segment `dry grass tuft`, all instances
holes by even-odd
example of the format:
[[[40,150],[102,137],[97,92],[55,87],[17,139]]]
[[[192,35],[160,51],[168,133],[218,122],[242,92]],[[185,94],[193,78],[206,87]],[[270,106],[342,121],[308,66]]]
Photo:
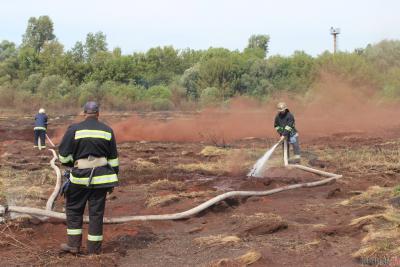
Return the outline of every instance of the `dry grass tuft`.
[[[383,213],[368,215],[354,219],[351,221],[350,225],[356,225],[361,223],[364,224],[369,224],[374,223],[376,224],[389,223],[397,225],[400,225],[400,215],[398,211],[391,208],[389,208]]]
[[[190,198],[207,197],[214,193],[213,191],[194,191],[190,192],[184,192],[177,194],[181,197],[188,198]]]
[[[134,160],[135,165],[138,170],[156,169],[156,164],[152,162],[148,161],[145,160],[141,158],[136,158],[138,159]]]
[[[351,220],[350,226],[363,226],[363,230],[368,231],[367,235],[363,238],[360,249],[352,254],[353,258],[360,260],[371,259],[375,259],[380,261],[389,259],[393,257],[398,257],[400,254],[400,232],[399,228],[400,224],[400,215],[398,210],[391,207],[387,206],[385,211],[377,214],[372,214]],[[385,198],[381,195],[388,197],[388,195],[393,194],[393,189],[387,189],[383,190],[375,187],[367,194],[361,194],[365,196],[361,200],[365,200],[367,196],[369,202],[383,202]]]
[[[315,224],[311,226],[315,229],[321,229],[326,227],[328,225],[324,224]]]
[[[356,206],[363,205],[361,206],[370,205],[382,205],[385,199],[386,199],[390,198],[393,194],[393,189],[389,188],[385,188],[378,186],[372,186],[368,188],[368,190],[359,195],[354,196],[347,200],[342,201],[340,204],[346,206]]]
[[[216,236],[210,235],[212,236],[194,238],[196,239],[192,240],[198,245],[203,246],[213,247],[214,246],[219,246],[223,245],[224,246],[233,245],[237,244],[241,242],[241,240],[239,237],[235,236],[216,235]]]
[[[213,146],[207,146],[203,148],[203,149],[199,154],[206,157],[210,157],[223,156],[228,154],[228,150]]]
[[[196,191],[192,192],[183,192],[176,194],[172,194],[157,196],[151,196],[146,202],[147,207],[162,206],[167,206],[173,203],[180,201],[181,199],[188,198],[195,198],[208,196],[214,192],[212,191]]]
[[[149,207],[159,206],[163,207],[179,201],[180,199],[178,195],[174,194],[168,194],[170,195],[156,196],[150,197],[146,202],[146,206]]]
[[[163,180],[158,180],[154,182],[149,185],[149,189],[152,191],[163,190],[180,191],[184,189],[184,184],[183,182],[175,181],[171,181],[167,179],[161,179]]]
[[[261,253],[257,251],[251,250],[243,255],[233,259],[230,259],[226,258],[215,261],[208,265],[210,267],[241,267],[250,265],[256,262],[262,258],[262,257]]]
[[[159,156],[152,156],[154,157],[150,157],[149,160],[150,162],[155,163],[159,163],[160,161],[160,160]]]
[[[389,235],[389,233],[381,234],[382,233],[376,234],[375,238],[362,245],[360,249],[352,254],[352,257],[359,260],[366,259],[372,259],[382,260],[389,259],[393,257],[398,257],[400,254],[400,248],[399,250],[400,243],[399,239],[400,235],[396,229],[396,233]]]
[[[237,258],[235,258],[235,260],[242,264],[246,266],[254,263],[260,259],[261,259],[262,256],[260,252],[252,250],[241,256]]]
[[[26,191],[25,196],[32,199],[43,199],[43,200],[47,199],[47,196],[45,194],[45,189],[44,191],[43,187],[35,186],[30,186]]]
[[[219,161],[215,162],[207,162],[184,164],[178,164],[176,168],[177,169],[187,172],[204,172],[209,174],[220,175],[227,173],[225,166],[226,165]]]
[[[378,186],[373,186],[361,194],[353,197],[346,202],[345,205],[352,206],[375,206],[380,205],[385,211],[375,214],[371,214],[354,219],[350,222],[350,226],[363,227],[363,230],[368,232],[366,236],[362,240],[360,249],[352,254],[355,259],[362,260],[368,259],[385,260],[400,255],[400,250],[398,249],[400,245],[400,232],[399,228],[400,224],[400,215],[398,210],[388,205],[384,206],[385,202],[396,194],[396,190],[392,188],[382,188]]]
[[[335,163],[335,165],[352,172],[363,173],[397,173],[397,171],[400,167],[400,154],[399,143],[397,146],[385,147],[381,145],[372,147],[368,146],[357,148],[349,148],[340,150],[334,149],[326,149],[322,152],[316,151],[319,155],[327,160]]]
[[[5,187],[1,181],[0,182],[0,203],[5,202]]]

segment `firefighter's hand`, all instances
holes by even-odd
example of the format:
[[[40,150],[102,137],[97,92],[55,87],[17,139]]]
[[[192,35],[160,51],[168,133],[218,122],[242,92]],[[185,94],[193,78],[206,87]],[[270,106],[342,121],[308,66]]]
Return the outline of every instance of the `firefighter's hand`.
[[[282,142],[285,138],[286,137],[282,135],[280,138],[279,142]]]

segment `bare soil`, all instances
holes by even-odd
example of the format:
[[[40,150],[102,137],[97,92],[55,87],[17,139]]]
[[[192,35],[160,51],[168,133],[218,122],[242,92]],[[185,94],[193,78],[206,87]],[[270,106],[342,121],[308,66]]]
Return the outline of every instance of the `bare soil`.
[[[361,240],[366,234],[362,227],[349,227],[352,219],[378,212],[376,209],[338,205],[342,201],[348,199],[359,191],[365,191],[370,185],[393,186],[400,182],[399,172],[379,172],[349,169],[346,165],[334,161],[325,153],[335,153],[344,149],[353,149],[381,147],[385,149],[393,149],[387,142],[396,142],[400,132],[400,128],[394,128],[382,135],[349,132],[314,138],[305,138],[301,145],[305,156],[302,163],[328,171],[341,174],[345,177],[335,183],[313,188],[303,188],[263,197],[237,198],[220,203],[190,219],[173,221],[135,222],[104,226],[103,255],[89,256],[84,253],[75,257],[59,252],[59,244],[66,241],[66,227],[64,222],[51,219],[45,222],[34,219],[21,218],[0,225],[0,257],[2,266],[182,266],[210,266],[222,259],[234,259],[252,250],[260,252],[262,257],[250,266],[360,266],[361,262],[354,259],[351,254],[359,249]],[[121,171],[120,184],[107,199],[106,216],[173,213],[189,209],[214,196],[232,190],[266,190],[290,184],[321,180],[320,176],[298,170],[274,166],[267,171],[264,178],[247,178],[248,162],[255,162],[261,151],[274,143],[273,139],[247,138],[230,142],[228,150],[237,152],[234,158],[219,156],[204,157],[200,153],[210,140],[202,142],[119,142]],[[29,118],[17,118],[7,117],[0,120],[0,176],[4,189],[3,204],[13,202],[19,204],[43,207],[54,185],[54,175],[48,164],[52,155],[48,150],[39,151],[33,149],[33,136]],[[241,242],[212,245],[204,245],[194,242],[196,238],[210,236],[238,236]],[[73,117],[61,117],[52,121],[51,135],[72,121]],[[175,200],[149,206],[149,198],[176,195]],[[160,180],[176,182],[172,185],[156,186],[152,184]],[[270,214],[250,223],[243,218],[255,218],[256,214]],[[63,211],[63,199],[58,198],[55,210]],[[214,168],[184,168],[190,164],[210,166]],[[17,184],[26,187],[23,191],[11,194]],[[248,152],[249,147],[253,152],[253,156],[242,156]],[[121,118],[109,117],[107,121],[117,121]],[[31,188],[43,188],[38,194]],[[269,222],[268,217],[281,219]],[[218,161],[222,166],[214,166]]]

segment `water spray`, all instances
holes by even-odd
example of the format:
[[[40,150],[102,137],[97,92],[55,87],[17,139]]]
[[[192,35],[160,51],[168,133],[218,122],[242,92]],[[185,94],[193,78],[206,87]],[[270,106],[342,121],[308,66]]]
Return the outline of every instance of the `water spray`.
[[[338,179],[342,178],[342,175],[335,174],[300,165],[287,164],[286,167],[290,168],[291,167],[302,169],[302,170],[318,174],[327,178],[319,181],[290,185],[265,191],[230,191],[214,197],[203,203],[193,208],[186,211],[171,214],[151,215],[125,216],[110,218],[104,217],[104,223],[109,224],[121,223],[133,221],[175,220],[188,218],[203,211],[219,202],[229,198],[238,197],[265,196],[293,189],[314,187],[327,184]],[[0,222],[5,220],[11,212],[37,217],[43,220],[49,217],[64,220],[66,220],[66,214],[64,213],[52,211],[54,201],[58,185],[61,184],[61,173],[57,165],[55,165],[55,160],[57,160],[57,154],[52,149],[53,157],[50,163],[52,167],[56,172],[57,180],[56,186],[46,205],[47,209],[42,209],[30,207],[10,206],[0,206]],[[88,216],[84,216],[84,222],[88,223],[89,219]],[[284,162],[287,162],[287,153],[284,153]],[[273,148],[278,146],[280,142],[273,147]]]

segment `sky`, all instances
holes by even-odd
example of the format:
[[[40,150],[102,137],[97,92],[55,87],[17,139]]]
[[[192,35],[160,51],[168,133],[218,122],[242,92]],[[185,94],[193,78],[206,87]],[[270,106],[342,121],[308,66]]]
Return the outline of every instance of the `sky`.
[[[68,50],[78,41],[84,41],[87,33],[101,31],[106,34],[109,48],[120,47],[123,53],[144,52],[153,47],[169,45],[179,48],[206,49],[210,47],[223,47],[233,50],[244,50],[248,39],[252,34],[268,34],[270,38],[270,54],[290,55],[298,49],[315,56],[325,51],[333,49],[333,42],[329,30],[331,26],[341,28],[338,42],[339,50],[348,51],[364,47],[370,43],[376,43],[384,39],[400,39],[400,0],[338,0],[334,1],[314,0],[143,0],[111,0],[0,0],[0,40],[8,40],[20,45],[29,17],[47,15],[53,20],[56,37]]]

